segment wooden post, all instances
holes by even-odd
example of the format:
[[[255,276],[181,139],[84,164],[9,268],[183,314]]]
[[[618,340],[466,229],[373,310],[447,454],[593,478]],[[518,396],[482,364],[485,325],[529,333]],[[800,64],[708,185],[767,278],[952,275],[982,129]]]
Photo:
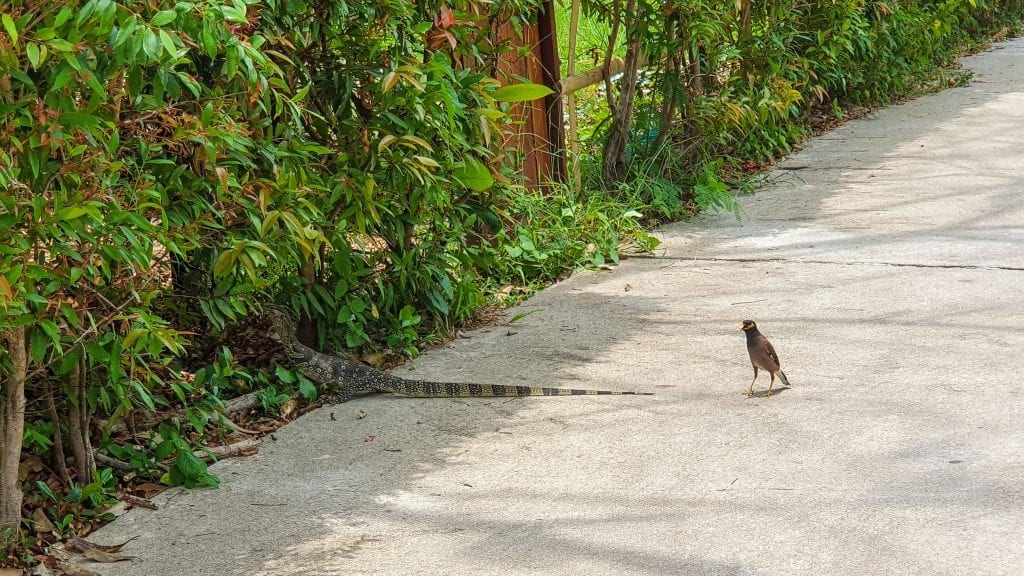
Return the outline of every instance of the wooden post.
[[[545,106],[547,122],[547,133],[548,150],[551,157],[551,181],[564,182],[566,174],[565,155],[565,137],[563,125],[564,115],[562,99],[556,88],[559,84],[560,76],[560,65],[554,15],[554,0],[546,0],[538,16],[539,56],[545,85],[554,89],[555,93],[545,97]]]

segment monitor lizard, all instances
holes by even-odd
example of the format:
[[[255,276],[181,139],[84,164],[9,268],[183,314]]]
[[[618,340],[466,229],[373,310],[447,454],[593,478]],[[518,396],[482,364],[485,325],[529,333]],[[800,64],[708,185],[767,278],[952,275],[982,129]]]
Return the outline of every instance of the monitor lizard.
[[[389,392],[405,396],[431,398],[552,396],[575,395],[650,395],[654,393],[548,387],[442,382],[407,379],[388,374],[366,365],[360,364],[344,358],[319,352],[298,342],[295,332],[295,324],[288,310],[280,307],[263,305],[263,315],[269,322],[269,337],[282,344],[289,363],[298,372],[337,395],[341,402],[348,401],[355,393],[370,392]]]

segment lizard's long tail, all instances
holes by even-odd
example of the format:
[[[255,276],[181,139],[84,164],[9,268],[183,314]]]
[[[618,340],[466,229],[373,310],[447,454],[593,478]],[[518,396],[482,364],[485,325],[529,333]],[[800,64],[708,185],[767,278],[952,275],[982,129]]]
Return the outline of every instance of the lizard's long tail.
[[[388,378],[388,382],[384,386],[375,387],[378,391],[395,393],[406,396],[421,397],[510,397],[588,395],[653,395],[643,392],[561,388],[503,385],[494,385],[463,383],[447,383],[395,378]]]

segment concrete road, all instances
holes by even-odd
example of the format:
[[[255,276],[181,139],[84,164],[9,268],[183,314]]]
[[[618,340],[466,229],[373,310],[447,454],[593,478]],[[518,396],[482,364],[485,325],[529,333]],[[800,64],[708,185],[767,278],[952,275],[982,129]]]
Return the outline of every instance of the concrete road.
[[[771,185],[744,200],[744,220],[724,216],[667,226],[658,259],[632,259],[613,272],[581,272],[508,313],[533,312],[516,323],[479,331],[418,359],[398,373],[424,378],[655,391],[655,396],[426,400],[373,396],[316,411],[281,430],[255,457],[220,463],[213,469],[224,481],[220,490],[169,491],[160,511],[134,510],[92,538],[105,544],[138,535],[124,550],[142,560],[92,568],[108,575],[626,575],[1019,575],[1024,573],[1024,297],[1024,40],[1014,40],[965,61],[976,73],[974,83],[881,111],[815,140],[780,166]],[[753,318],[774,341],[793,386],[772,397],[745,397],[751,373],[739,324]]]

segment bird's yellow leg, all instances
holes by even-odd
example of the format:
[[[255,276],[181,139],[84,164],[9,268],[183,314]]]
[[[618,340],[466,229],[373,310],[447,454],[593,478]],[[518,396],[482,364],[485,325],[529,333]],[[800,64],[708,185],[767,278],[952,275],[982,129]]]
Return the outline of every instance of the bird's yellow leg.
[[[757,373],[755,370],[755,374],[748,391],[746,394],[746,396],[750,397],[754,394],[753,390],[757,377]]]
[[[771,375],[771,379],[769,387],[765,395],[766,397],[771,396],[773,392],[772,389],[774,384],[775,378],[775,373],[773,372],[769,374]]]

